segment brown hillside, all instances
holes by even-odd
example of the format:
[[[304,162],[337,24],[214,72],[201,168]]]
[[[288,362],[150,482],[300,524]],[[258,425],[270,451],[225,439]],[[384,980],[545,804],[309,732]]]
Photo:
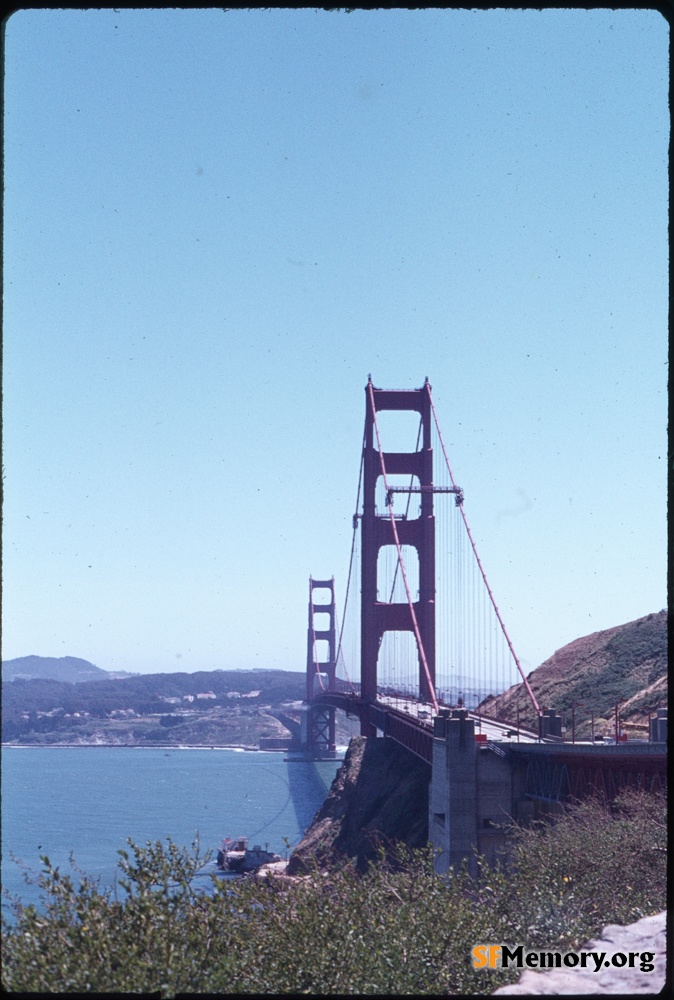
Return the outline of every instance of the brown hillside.
[[[649,715],[667,704],[668,632],[668,611],[663,610],[632,622],[577,639],[558,650],[527,677],[541,708],[552,708],[566,716],[566,724],[570,729],[572,704],[576,703],[576,734],[581,737],[590,733],[590,716],[594,713],[595,735],[612,735],[616,701],[621,701],[620,714],[626,731],[638,735],[645,734]],[[518,706],[521,725],[536,726],[536,719],[524,685],[520,683],[498,696],[486,700],[481,707],[488,714],[511,721],[516,719]]]

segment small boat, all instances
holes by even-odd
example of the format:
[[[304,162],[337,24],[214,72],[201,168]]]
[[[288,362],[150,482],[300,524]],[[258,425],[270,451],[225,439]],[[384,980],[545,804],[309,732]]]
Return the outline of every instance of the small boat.
[[[225,837],[222,841],[217,852],[217,866],[220,871],[242,873],[257,871],[263,865],[282,860],[280,855],[262,849],[260,845],[255,845],[252,849],[248,849],[248,838],[244,837],[233,838]]]

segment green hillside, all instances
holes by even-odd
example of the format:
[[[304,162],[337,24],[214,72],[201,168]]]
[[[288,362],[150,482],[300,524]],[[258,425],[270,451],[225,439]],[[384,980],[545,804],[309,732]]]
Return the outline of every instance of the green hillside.
[[[285,702],[302,700],[305,690],[305,674],[278,670],[253,670],[248,671],[209,671],[139,675],[117,680],[98,680],[72,684],[49,679],[13,680],[2,684],[2,738],[5,742],[14,740],[54,742],[68,734],[79,739],[103,739],[124,733],[124,741],[143,739],[178,739],[178,733],[168,735],[174,725],[186,726],[184,737],[193,736],[196,717],[207,717],[218,724],[209,733],[220,733],[222,743],[255,742],[256,726],[261,735],[289,735],[277,721],[254,721],[261,706],[278,706]],[[204,726],[200,725],[203,741],[219,742],[208,735]],[[151,720],[153,732],[149,734],[147,720]]]

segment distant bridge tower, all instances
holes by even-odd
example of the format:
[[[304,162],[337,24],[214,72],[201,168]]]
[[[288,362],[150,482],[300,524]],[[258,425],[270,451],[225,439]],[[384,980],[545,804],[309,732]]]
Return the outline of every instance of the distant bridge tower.
[[[306,693],[307,709],[303,715],[302,746],[315,756],[333,756],[336,750],[335,731],[335,707],[312,704],[314,698],[324,691],[334,690],[336,663],[336,639],[334,577],[329,580],[315,580],[310,577],[309,586]],[[315,600],[315,591],[327,592],[328,601],[319,602]]]
[[[396,545],[389,512],[383,515],[375,513],[375,491],[382,469],[375,429],[377,412],[386,410],[419,412],[422,424],[420,450],[401,453],[385,453],[383,457],[386,475],[407,475],[417,477],[421,498],[421,512],[419,518],[395,520],[400,545],[414,546],[418,554],[419,572],[419,596],[413,605],[428,670],[428,676],[419,656],[419,697],[426,702],[432,700],[428,680],[435,686],[435,523],[433,509],[433,454],[431,440],[431,402],[428,382],[419,390],[386,390],[375,388],[369,378],[366,388],[366,407],[363,467],[362,556],[361,571],[361,697],[366,703],[376,700],[378,655],[383,635],[388,631],[414,631],[409,604],[380,602],[377,593],[377,568],[381,547]],[[361,733],[367,736],[376,736],[376,727],[367,721],[361,721]]]

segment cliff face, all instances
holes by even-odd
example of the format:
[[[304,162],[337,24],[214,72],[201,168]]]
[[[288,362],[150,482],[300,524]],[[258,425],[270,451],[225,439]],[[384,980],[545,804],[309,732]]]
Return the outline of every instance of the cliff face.
[[[340,858],[355,858],[359,870],[365,870],[369,860],[375,859],[380,845],[385,847],[401,841],[411,847],[425,847],[428,837],[428,799],[430,767],[394,741],[386,738],[354,737],[350,743],[344,761],[333,782],[330,792],[303,839],[291,856],[288,868],[288,874],[299,874],[315,862],[321,867],[334,865]]]

